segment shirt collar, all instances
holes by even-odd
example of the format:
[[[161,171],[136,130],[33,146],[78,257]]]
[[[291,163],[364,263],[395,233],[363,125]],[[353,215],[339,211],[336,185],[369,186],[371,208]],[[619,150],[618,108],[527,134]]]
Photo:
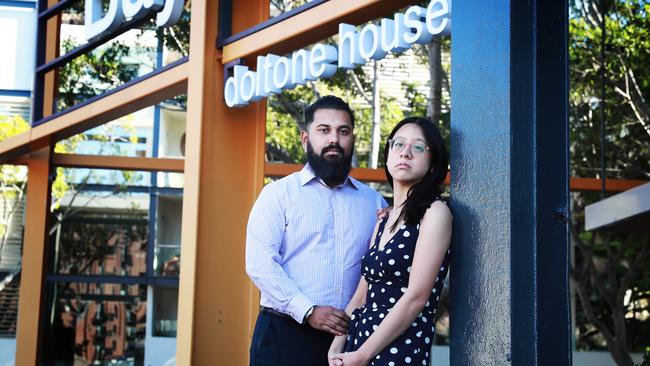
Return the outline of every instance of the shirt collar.
[[[316,175],[312,167],[307,163],[300,172],[300,182],[303,186],[315,179],[324,184],[325,184],[321,178]],[[348,185],[355,189],[359,189],[359,184],[360,184],[357,180],[353,178],[348,175],[345,180],[341,186]]]

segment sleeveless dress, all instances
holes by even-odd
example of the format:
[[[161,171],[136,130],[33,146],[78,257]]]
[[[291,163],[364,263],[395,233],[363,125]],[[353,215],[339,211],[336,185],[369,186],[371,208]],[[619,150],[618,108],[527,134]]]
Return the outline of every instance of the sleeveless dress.
[[[381,222],[373,244],[361,261],[362,274],[368,283],[368,289],[365,305],[353,311],[344,351],[349,352],[357,350],[369,337],[391,310],[394,305],[407,290],[412,262],[420,225],[402,225],[381,250],[379,246],[379,242],[387,220],[387,216]],[[377,355],[369,364],[369,366],[430,365],[430,355],[435,329],[435,315],[438,302],[448,270],[450,249],[444,258],[429,299],[422,311],[408,329]]]

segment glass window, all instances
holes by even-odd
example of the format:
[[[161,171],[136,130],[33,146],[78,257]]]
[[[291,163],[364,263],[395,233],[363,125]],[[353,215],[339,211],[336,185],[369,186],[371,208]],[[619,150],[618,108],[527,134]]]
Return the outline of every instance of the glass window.
[[[64,274],[141,276],[146,274],[147,243],[148,237],[148,225],[147,212],[143,210],[132,209],[123,213],[107,213],[83,211],[66,217],[56,224],[54,235],[50,238],[55,252],[54,258],[54,273]],[[137,198],[144,200],[149,197],[140,193]],[[61,217],[65,215],[60,211],[55,213],[55,217]],[[128,204],[137,204],[135,199]]]
[[[158,200],[156,230],[156,240],[154,264],[154,268],[156,275],[166,277],[178,277],[180,273],[180,252],[182,209],[182,196],[163,195],[159,195]]]
[[[405,117],[414,116],[421,116],[435,119],[443,137],[449,144],[450,102],[449,76],[450,72],[450,38],[442,38],[439,42],[426,45],[415,44],[410,48],[400,53],[390,53],[384,58],[378,61],[370,60],[364,65],[351,70],[341,68],[330,78],[322,78],[272,95],[267,99],[266,140],[266,158],[267,162],[290,163],[305,163],[305,155],[299,138],[301,126],[304,122],[304,110],[320,96],[332,94],[341,97],[351,106],[355,116],[355,133],[356,137],[353,166],[358,167],[383,168],[383,149],[386,138],[394,126]],[[435,89],[439,91],[440,96],[434,100],[431,85],[431,78],[434,73],[440,81]],[[437,52],[441,62],[438,69],[430,64],[429,52]],[[338,45],[338,35],[319,42],[325,44]],[[375,130],[373,121],[378,121],[379,127]],[[379,140],[379,144],[373,145],[373,139]],[[373,103],[374,98],[378,98],[380,103]],[[308,45],[305,49],[312,49]]]
[[[189,22],[191,14],[191,1],[187,1],[179,22],[172,26],[164,28],[155,28],[155,16],[144,23],[117,36],[88,52],[73,59],[58,69],[58,93],[55,105],[57,111],[63,110],[140,77],[189,55],[189,37],[190,31]],[[74,2],[61,14],[60,41],[59,46],[61,56],[87,43],[84,24],[84,2]]]
[[[134,284],[103,284],[72,282],[64,283],[48,283],[46,291],[49,300],[47,305],[48,319],[44,334],[43,351],[44,365],[71,365],[75,364],[96,365],[142,365],[144,358],[144,344],[147,311],[146,286]]]
[[[154,303],[153,312],[153,337],[176,337],[177,327],[178,297],[178,288],[157,287],[153,289],[154,295],[153,299]]]
[[[21,255],[23,247],[24,217],[26,185],[27,179],[27,168],[23,166],[0,165],[0,354],[7,355],[8,358],[13,358],[15,353],[15,337],[17,326],[19,293],[21,280]]]
[[[314,0],[269,0],[270,8],[270,18],[273,18],[295,9],[297,9],[304,5],[306,5]]]
[[[185,149],[186,107],[186,94],[181,94],[173,98],[153,106],[146,107],[142,109],[81,133],[57,143],[56,152],[92,155],[144,157],[184,158]],[[179,185],[169,184],[166,186],[182,187],[182,183]]]

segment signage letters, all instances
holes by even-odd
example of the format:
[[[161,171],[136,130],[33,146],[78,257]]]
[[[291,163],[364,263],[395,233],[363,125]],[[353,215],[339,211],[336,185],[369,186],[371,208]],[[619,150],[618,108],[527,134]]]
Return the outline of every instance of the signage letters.
[[[451,12],[450,0],[432,0],[426,8],[415,6],[410,7],[403,13],[396,13],[393,19],[381,19],[380,24],[367,24],[358,33],[355,26],[343,23],[339,25],[338,42],[338,49],[331,45],[316,44],[310,50],[300,49],[287,58],[271,54],[257,57],[256,71],[249,70],[247,66],[234,65],[234,74],[226,80],[224,87],[224,100],[229,107],[240,107],[269,95],[321,77],[332,77],[338,68],[350,69],[365,64],[368,59],[378,60],[384,58],[388,52],[405,50],[415,43],[424,44],[430,42],[435,34],[449,35],[451,24],[450,18]]]
[[[86,39],[90,41],[117,30],[125,20],[138,19],[146,16],[152,12],[157,12],[156,19],[156,25],[159,27],[166,27],[175,24],[179,19],[183,11],[184,0],[110,0],[108,8],[105,14],[102,14],[102,0],[86,0],[85,5],[85,25]]]

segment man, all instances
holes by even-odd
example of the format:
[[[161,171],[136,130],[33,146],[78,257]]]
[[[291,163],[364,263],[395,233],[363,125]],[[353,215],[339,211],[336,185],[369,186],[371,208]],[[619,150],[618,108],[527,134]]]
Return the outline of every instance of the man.
[[[250,352],[250,366],[298,366],[327,365],[327,352],[334,335],[346,334],[349,318],[343,310],[354,293],[360,277],[360,260],[368,248],[376,220],[376,211],[387,204],[377,192],[349,176],[354,143],[354,116],[346,102],[334,96],[327,96],[318,100],[305,111],[305,125],[301,133],[301,141],[307,155],[307,163],[301,171],[267,185],[262,191],[251,212],[247,228],[246,271],[261,292],[260,311],[254,331]]]

